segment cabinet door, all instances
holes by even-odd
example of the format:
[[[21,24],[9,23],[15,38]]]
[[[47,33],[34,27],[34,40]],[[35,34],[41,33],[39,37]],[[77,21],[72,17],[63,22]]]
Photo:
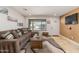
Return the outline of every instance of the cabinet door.
[[[41,49],[42,47],[42,41],[31,41],[31,48],[36,49],[34,48]]]

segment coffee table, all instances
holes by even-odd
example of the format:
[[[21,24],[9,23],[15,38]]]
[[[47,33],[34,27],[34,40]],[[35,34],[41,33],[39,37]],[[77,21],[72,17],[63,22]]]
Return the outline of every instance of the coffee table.
[[[30,42],[31,44],[31,49],[35,54],[36,51],[34,50],[42,49],[43,44],[42,46],[42,40],[41,40],[37,38],[31,38]]]

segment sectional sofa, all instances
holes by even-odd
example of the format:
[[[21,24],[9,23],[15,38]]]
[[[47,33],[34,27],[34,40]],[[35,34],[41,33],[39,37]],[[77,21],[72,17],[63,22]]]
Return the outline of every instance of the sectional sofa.
[[[0,53],[19,53],[21,50],[22,49],[26,46],[29,41],[29,40],[33,35],[32,31],[25,28],[20,28],[18,29],[5,31],[1,31],[0,34]]]

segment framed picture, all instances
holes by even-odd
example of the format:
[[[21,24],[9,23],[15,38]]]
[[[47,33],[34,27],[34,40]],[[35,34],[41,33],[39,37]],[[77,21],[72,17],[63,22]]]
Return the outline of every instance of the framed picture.
[[[0,13],[8,15],[8,9],[6,8],[0,8]]]
[[[17,23],[18,26],[23,26],[23,23]]]
[[[17,19],[14,18],[10,16],[8,16],[8,20],[12,22],[18,22]]]

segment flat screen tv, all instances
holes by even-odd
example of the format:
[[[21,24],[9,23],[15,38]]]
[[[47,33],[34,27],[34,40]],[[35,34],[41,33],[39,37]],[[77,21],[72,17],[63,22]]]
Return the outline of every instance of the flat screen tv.
[[[71,24],[78,24],[78,13],[77,13],[70,15],[66,17],[65,18],[65,24],[68,24],[66,25]]]

